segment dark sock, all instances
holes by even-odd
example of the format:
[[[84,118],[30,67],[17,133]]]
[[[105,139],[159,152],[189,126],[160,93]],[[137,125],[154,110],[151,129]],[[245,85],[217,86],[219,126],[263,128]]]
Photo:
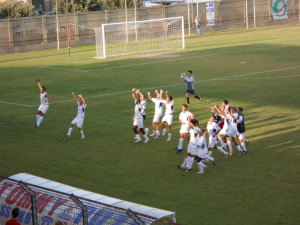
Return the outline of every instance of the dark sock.
[[[195,96],[194,98],[196,98],[200,100],[200,97],[196,95]]]
[[[190,104],[189,99],[189,97],[186,97],[187,104]]]

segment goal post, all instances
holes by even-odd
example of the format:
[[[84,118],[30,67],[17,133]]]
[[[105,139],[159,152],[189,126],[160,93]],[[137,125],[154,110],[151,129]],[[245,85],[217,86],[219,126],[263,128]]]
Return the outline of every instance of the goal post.
[[[102,24],[101,28],[94,28],[95,32],[96,54],[96,58],[107,58],[107,57],[149,52],[169,50],[174,50],[185,49],[184,28],[184,21],[183,17],[173,17],[171,18],[166,18],[149,20],[115,23]]]

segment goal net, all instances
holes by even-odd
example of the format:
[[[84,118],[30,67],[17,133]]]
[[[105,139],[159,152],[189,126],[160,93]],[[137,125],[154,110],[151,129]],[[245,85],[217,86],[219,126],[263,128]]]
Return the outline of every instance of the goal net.
[[[167,18],[150,20],[116,23],[102,24],[101,28],[94,28],[95,32],[96,50],[96,58],[105,58],[113,56],[117,56],[131,54],[167,50],[176,50],[185,48],[184,33],[184,26],[183,17],[174,17],[172,18]]]

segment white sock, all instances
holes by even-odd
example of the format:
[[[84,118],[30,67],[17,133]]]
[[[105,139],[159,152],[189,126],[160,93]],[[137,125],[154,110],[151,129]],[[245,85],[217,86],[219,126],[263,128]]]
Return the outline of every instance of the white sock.
[[[187,166],[185,166],[189,169],[191,169],[193,165],[194,161],[194,157],[192,157],[188,156],[187,159]]]
[[[80,131],[81,137],[81,138],[85,138],[83,131],[83,130]]]
[[[212,151],[208,151],[207,155],[211,156],[212,155]]]
[[[188,157],[184,158],[184,160],[182,164],[181,163],[181,168],[185,168],[187,165],[187,158]]]
[[[242,144],[241,142],[241,147],[242,147],[244,151],[247,151],[244,141]]]
[[[197,163],[198,167],[201,172],[204,172],[204,168],[205,164],[200,161],[201,162]]]
[[[227,155],[228,153],[226,151],[225,152],[223,148],[218,146],[217,149],[218,150],[224,154]]]
[[[163,133],[166,133],[167,131],[167,129],[165,127],[163,130]]]
[[[156,130],[156,135],[159,136],[160,135],[160,131],[158,130]]]
[[[70,136],[73,128],[71,127],[70,126],[67,134],[69,136]]]
[[[242,151],[241,147],[242,146],[238,145],[237,146],[238,151]]]
[[[139,140],[141,139],[140,134],[136,134],[136,139]]]
[[[228,149],[232,150],[230,149],[232,149],[232,145],[230,140],[227,140]]]
[[[184,138],[180,138],[179,141],[178,149],[182,149],[182,148],[184,142]]]
[[[221,136],[218,136],[218,140],[220,142],[221,146],[223,146],[224,147],[224,141],[223,141],[223,138]],[[226,147],[226,146],[225,147]]]
[[[37,126],[39,127],[43,119],[42,115],[41,117],[40,115],[39,118],[37,120]]]
[[[207,156],[206,154],[205,159],[211,160],[209,161],[214,161],[214,158],[208,155]]]
[[[168,133],[168,137],[172,137],[172,133]]]

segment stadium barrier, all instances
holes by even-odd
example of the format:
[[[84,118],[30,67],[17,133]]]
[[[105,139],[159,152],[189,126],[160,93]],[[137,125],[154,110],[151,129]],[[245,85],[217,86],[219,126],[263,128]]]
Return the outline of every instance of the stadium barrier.
[[[71,46],[84,45],[95,45],[95,32],[90,29],[82,29],[78,27],[100,28],[102,24],[156,19],[183,16],[186,35],[191,35],[195,33],[195,16],[199,16],[201,20],[201,28],[202,32],[232,29],[244,29],[248,28],[289,24],[300,24],[300,0],[262,0],[258,1],[246,0],[221,0],[215,1],[213,7],[208,7],[207,3],[189,3],[165,6],[139,8],[135,11],[134,9],[105,11],[83,13],[53,15],[26,18],[4,19],[0,20],[0,53],[8,53],[34,51],[44,49],[67,47],[68,43],[68,33],[67,28],[69,23],[74,24],[71,34]],[[274,16],[274,10],[279,16]],[[284,16],[279,14],[284,12]]]
[[[96,225],[105,224],[113,225],[130,224],[134,225],[145,224],[175,224],[176,220],[175,213],[173,212],[129,202],[84,190],[46,179],[25,173],[19,173],[8,178],[0,176],[0,224],[5,224],[5,221],[9,219],[11,214],[11,210],[15,207],[19,207],[20,211],[19,222],[24,225],[32,224],[35,225],[52,225],[59,220],[68,225]],[[169,218],[172,222],[165,220],[161,218]]]

